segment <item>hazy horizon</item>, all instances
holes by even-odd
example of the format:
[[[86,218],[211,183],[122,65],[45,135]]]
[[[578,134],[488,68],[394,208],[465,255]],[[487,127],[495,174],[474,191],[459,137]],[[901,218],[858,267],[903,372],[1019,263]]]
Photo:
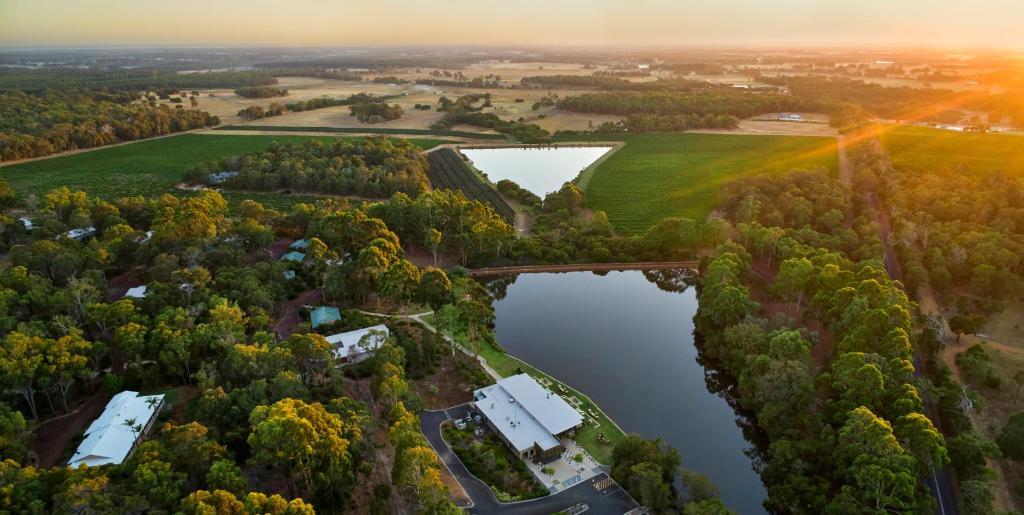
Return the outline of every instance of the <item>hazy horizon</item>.
[[[347,5],[315,0],[298,0],[285,4],[263,0],[206,2],[184,0],[170,4],[144,0],[50,1],[0,0],[0,46],[9,48],[182,46],[187,47],[248,47],[421,46],[469,45],[480,46],[530,46],[709,47],[840,48],[959,49],[1024,50],[1024,34],[1018,28],[1024,20],[1024,3],[1007,0],[982,0],[977,2],[848,0],[821,3],[808,0],[778,0],[770,3],[753,0],[730,0],[682,5],[668,0],[639,0],[627,6],[618,2],[570,0],[554,4],[531,0],[517,3],[514,12],[507,2],[452,0],[441,6],[416,0],[383,0],[369,4]]]

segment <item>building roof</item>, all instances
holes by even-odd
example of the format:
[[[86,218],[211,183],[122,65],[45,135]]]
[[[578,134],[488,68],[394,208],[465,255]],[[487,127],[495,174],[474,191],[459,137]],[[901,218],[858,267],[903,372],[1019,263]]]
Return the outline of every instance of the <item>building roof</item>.
[[[301,252],[294,251],[286,253],[280,259],[284,261],[301,262],[305,259],[306,254]]]
[[[474,391],[475,405],[520,453],[536,444],[543,450],[551,449],[559,444],[557,436],[580,425],[583,420],[582,416],[561,397],[545,389],[530,376],[524,373],[502,379],[493,385]]]
[[[221,183],[230,178],[239,175],[239,172],[235,171],[220,171],[222,172],[213,173],[208,176],[208,182],[213,183]]]
[[[291,270],[287,270],[283,271],[283,277],[288,280],[295,279],[296,275],[295,271]]]
[[[374,326],[347,332],[331,335],[326,337],[327,341],[333,345],[335,355],[339,358],[346,358],[350,356],[364,354],[363,350],[359,345],[361,340],[372,332],[384,333],[369,337],[367,341],[367,346],[369,350],[374,350],[382,344],[390,334],[386,325],[381,324]]]
[[[70,238],[75,239],[80,239],[91,236],[96,233],[96,229],[92,226],[85,228],[78,228],[72,229],[66,232],[65,235]]]
[[[325,307],[317,307],[310,312],[310,318],[312,327],[315,328],[321,325],[335,322],[341,319],[340,310],[336,307],[323,306]]]
[[[148,289],[146,285],[141,285],[128,289],[124,297],[141,298],[145,298]]]
[[[85,437],[68,463],[73,467],[83,464],[94,466],[109,464],[120,464],[128,455],[135,445],[136,434],[126,425],[126,421],[133,420],[135,425],[142,425],[145,430],[163,403],[164,395],[140,396],[136,391],[123,391],[112,398],[101,415],[91,423],[84,433]]]
[[[300,239],[291,243],[289,246],[290,249],[305,250],[308,246],[310,242],[306,239]]]
[[[35,226],[31,219],[23,216],[18,219],[22,224],[24,228],[28,231],[32,231],[33,230]]]

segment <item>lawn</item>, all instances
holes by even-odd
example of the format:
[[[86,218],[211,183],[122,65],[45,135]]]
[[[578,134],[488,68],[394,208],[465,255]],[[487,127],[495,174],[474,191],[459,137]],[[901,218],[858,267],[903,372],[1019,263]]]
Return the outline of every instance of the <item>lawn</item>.
[[[34,194],[39,196],[57,187],[64,186],[109,199],[132,195],[153,196],[169,192],[182,194],[173,186],[181,180],[184,169],[197,162],[211,160],[264,149],[272,142],[320,140],[329,141],[337,138],[327,137],[261,135],[257,136],[187,134],[172,137],[150,140],[0,168],[0,176],[7,180],[19,196]],[[226,192],[225,196],[230,200],[254,199],[279,207],[314,198],[308,196],[253,192]],[[445,141],[429,139],[409,140],[424,148],[430,148]],[[352,136],[341,139],[357,139]]]
[[[593,171],[593,176],[585,177],[587,204],[593,209],[606,211],[610,221],[617,230],[627,233],[641,232],[667,217],[682,217],[702,219],[719,203],[718,192],[725,183],[742,177],[822,166],[836,174],[838,163],[835,139],[824,137],[676,133],[610,136],[597,138],[604,141],[617,140],[624,141],[626,145],[610,156]]]
[[[984,173],[999,170],[1018,177],[1024,177],[1024,137],[1019,135],[987,133],[965,133],[948,130],[911,126],[900,126],[882,132],[880,136],[881,143],[888,151],[895,168],[916,170],[933,169],[952,169],[965,164],[973,173]]]

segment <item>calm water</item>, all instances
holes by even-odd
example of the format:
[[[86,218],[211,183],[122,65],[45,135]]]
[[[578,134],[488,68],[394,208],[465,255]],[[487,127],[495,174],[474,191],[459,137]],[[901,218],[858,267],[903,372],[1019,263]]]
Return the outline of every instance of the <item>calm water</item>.
[[[546,194],[559,190],[564,183],[573,179],[584,169],[611,149],[607,147],[534,147],[479,149],[464,148],[459,150],[473,161],[475,167],[487,174],[493,184],[503,179],[510,179],[521,186],[543,198]]]
[[[745,451],[751,448],[737,424],[737,415],[722,396],[709,392],[693,341],[693,317],[698,306],[694,288],[679,292],[663,291],[637,270],[600,276],[587,272],[519,275],[495,302],[497,339],[508,352],[572,385],[595,400],[624,430],[650,438],[659,437],[680,451],[684,467],[706,474],[719,488],[725,505],[741,513],[765,513],[761,503],[767,494]]]

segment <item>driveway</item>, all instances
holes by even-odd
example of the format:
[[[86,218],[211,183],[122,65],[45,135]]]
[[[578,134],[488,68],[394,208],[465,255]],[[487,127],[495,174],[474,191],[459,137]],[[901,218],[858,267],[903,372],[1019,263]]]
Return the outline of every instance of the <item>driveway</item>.
[[[438,411],[424,411],[420,413],[421,430],[429,443],[475,504],[468,511],[475,514],[548,514],[562,511],[582,503],[589,507],[588,514],[619,515],[639,507],[619,485],[609,480],[607,474],[601,473],[587,481],[582,482],[558,493],[537,499],[507,503],[499,503],[490,488],[471,474],[443,439],[440,426],[446,420],[463,416],[468,412],[468,406],[465,404]]]

